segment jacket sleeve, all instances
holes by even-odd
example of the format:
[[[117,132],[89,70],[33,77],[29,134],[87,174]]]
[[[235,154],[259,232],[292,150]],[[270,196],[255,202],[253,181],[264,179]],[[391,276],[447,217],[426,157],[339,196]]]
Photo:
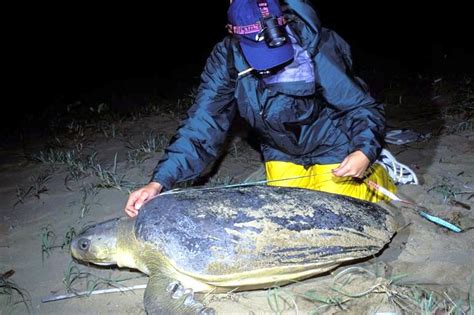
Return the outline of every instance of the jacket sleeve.
[[[223,41],[215,46],[207,61],[201,77],[201,81],[194,104],[187,113],[187,117],[181,124],[155,169],[151,180],[161,183],[165,189],[169,189],[177,182],[191,179],[200,175],[210,163],[214,161],[219,153],[219,149],[224,142],[236,112],[236,106],[234,100],[234,91],[236,74],[233,67],[232,54],[229,41]]]
[[[341,119],[343,123],[343,127],[349,137],[350,141],[351,152],[360,150],[368,157],[371,162],[375,161],[381,150],[385,133],[385,117],[383,104],[379,103],[370,95],[364,82],[359,78],[352,74],[352,63],[349,45],[333,31],[323,28],[321,34],[321,40],[319,44],[319,50],[315,57],[315,65],[316,81],[319,82],[321,91],[324,97],[329,104],[336,109],[335,118]]]

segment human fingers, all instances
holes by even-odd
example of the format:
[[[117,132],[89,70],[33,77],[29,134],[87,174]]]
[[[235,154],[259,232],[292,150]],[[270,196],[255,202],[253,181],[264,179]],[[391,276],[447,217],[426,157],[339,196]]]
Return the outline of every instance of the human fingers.
[[[134,207],[134,209],[138,211],[148,199],[150,195],[148,191],[144,190],[143,189],[135,202]]]
[[[131,211],[127,209],[125,209],[125,213],[130,217],[132,218],[136,216],[138,213],[138,211],[134,210],[136,211]]]
[[[137,215],[138,211],[135,207],[135,205],[141,193],[141,190],[138,190],[131,193],[128,199],[125,207],[125,211],[129,216],[133,217]]]
[[[346,157],[337,168],[333,169],[332,172],[335,176],[342,177],[340,176],[345,176],[345,175],[349,169],[348,162],[348,158]]]

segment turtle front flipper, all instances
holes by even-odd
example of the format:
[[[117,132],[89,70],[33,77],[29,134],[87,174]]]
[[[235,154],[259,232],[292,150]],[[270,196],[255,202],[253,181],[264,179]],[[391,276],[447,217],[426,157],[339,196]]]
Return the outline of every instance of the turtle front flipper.
[[[144,303],[146,314],[164,314],[168,315],[175,314],[193,314],[211,315],[215,314],[214,308],[206,308],[203,304],[195,300],[193,290],[185,288],[178,282],[163,275],[151,275],[144,296]]]

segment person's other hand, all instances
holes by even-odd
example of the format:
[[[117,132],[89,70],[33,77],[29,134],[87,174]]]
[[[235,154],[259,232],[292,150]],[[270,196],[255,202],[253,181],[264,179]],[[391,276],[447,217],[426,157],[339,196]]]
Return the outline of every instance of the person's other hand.
[[[162,184],[155,182],[151,182],[143,187],[131,193],[128,199],[125,209],[126,214],[131,217],[135,217],[138,213],[138,211],[146,201],[154,197],[160,193],[162,189]]]
[[[370,161],[365,154],[361,151],[355,151],[347,156],[338,167],[332,170],[334,175],[340,177],[349,176],[358,178],[362,178],[370,163]]]

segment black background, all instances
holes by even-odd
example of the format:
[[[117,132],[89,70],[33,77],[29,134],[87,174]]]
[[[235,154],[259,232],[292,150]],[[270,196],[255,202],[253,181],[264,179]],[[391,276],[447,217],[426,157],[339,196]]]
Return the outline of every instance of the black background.
[[[172,88],[179,90],[185,80],[196,80],[213,45],[225,36],[226,13],[229,2],[223,1],[158,2],[148,5],[116,4],[102,5],[82,3],[68,4],[63,6],[42,4],[37,7],[29,7],[27,12],[9,28],[17,30],[9,47],[16,48],[11,59],[6,59],[7,63],[14,66],[14,72],[9,81],[15,83],[17,88],[10,108],[12,112],[7,121],[12,123],[26,113],[39,112],[51,104],[62,106],[84,95],[111,85],[118,89],[128,89],[131,85],[153,88],[155,92],[166,94]],[[470,14],[467,6],[454,2],[435,4],[421,4],[415,3],[354,1],[349,3],[336,1],[314,1],[314,5],[318,11],[323,25],[336,31],[352,46],[356,68],[374,69],[379,72],[420,73],[430,75],[472,72],[473,67],[472,30]]]

